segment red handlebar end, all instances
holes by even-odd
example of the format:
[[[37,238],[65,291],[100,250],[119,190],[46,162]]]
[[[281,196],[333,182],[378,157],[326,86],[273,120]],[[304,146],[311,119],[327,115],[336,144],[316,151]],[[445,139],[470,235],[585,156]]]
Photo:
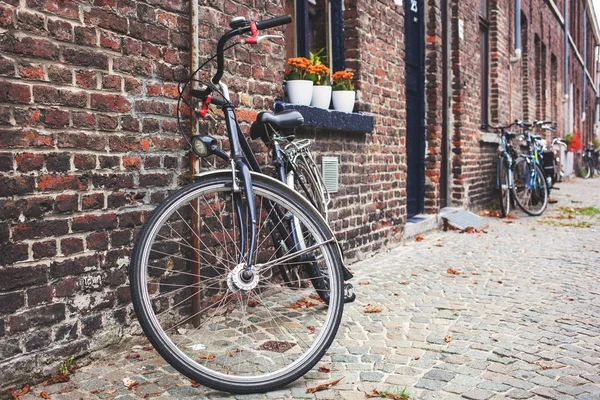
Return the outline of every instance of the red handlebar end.
[[[247,38],[243,41],[247,44],[257,44],[258,42],[258,30],[256,26],[256,22],[251,22],[250,24],[250,28],[252,36],[249,38]]]
[[[198,112],[199,115],[203,118],[207,115],[208,109],[208,107],[212,100],[212,96],[210,95],[208,95],[204,101],[202,105],[202,107]]]

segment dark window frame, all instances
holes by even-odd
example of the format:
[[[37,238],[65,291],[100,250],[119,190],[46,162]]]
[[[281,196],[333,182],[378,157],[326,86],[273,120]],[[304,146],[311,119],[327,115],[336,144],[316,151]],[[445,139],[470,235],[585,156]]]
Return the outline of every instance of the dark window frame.
[[[344,42],[343,19],[343,9],[342,0],[329,0],[331,9],[331,50],[332,58],[330,66],[333,72],[339,71],[345,69],[345,53]],[[309,13],[308,0],[296,0],[296,7],[295,11],[296,17],[295,25],[296,31],[296,51],[298,56],[305,57],[309,56],[308,22]]]

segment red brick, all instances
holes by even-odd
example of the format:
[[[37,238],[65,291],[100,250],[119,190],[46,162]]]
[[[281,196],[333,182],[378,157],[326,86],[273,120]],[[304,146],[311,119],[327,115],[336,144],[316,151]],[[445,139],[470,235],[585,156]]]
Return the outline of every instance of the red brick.
[[[69,194],[65,195],[60,195],[56,197],[55,206],[55,211],[63,213],[68,212],[78,211],[78,196],[73,194]]]
[[[29,246],[24,243],[19,243],[15,244],[11,243],[7,243],[0,246],[0,265],[11,265],[21,261],[26,261],[29,257]],[[1,270],[0,272],[0,278],[2,275]],[[2,286],[0,283],[0,287]]]
[[[54,294],[55,296],[60,298],[65,297],[70,297],[74,295],[77,291],[79,286],[78,283],[78,278],[74,277],[65,277],[53,284]]]
[[[140,170],[141,168],[141,158],[138,156],[131,157],[125,156],[123,158],[123,167],[127,170]]]
[[[98,85],[97,82],[97,73],[93,71],[80,70],[76,72],[75,78],[76,80],[76,85],[81,88],[88,89],[96,89]]]
[[[67,148],[81,151],[82,150],[87,150],[100,151],[105,150],[106,144],[106,139],[104,135],[81,133],[75,133],[71,134],[63,133],[57,137],[57,146],[60,148]]]
[[[69,256],[78,253],[83,252],[83,240],[79,238],[65,238],[60,241],[61,251],[64,256]]]
[[[0,27],[3,28],[8,29],[12,27],[14,23],[14,19],[15,21],[13,10],[7,7],[1,6],[0,7]]]
[[[102,111],[108,111],[125,113],[131,110],[131,106],[129,102],[125,97],[117,95],[102,94],[98,93],[92,93],[91,96],[91,108]]]
[[[45,125],[49,128],[64,128],[69,126],[69,113],[68,111],[52,108],[45,111],[44,121]]]
[[[123,72],[128,73],[134,75],[140,75],[145,77],[149,77],[153,74],[152,62],[148,60],[142,59],[138,57],[128,56],[122,56],[124,57],[115,58],[113,62],[113,67],[115,71]]]
[[[162,96],[163,92],[163,84],[158,82],[154,83],[148,83],[146,87],[146,92],[148,96]]]
[[[47,274],[47,267],[43,265],[39,265],[37,266],[11,266],[0,269],[0,290],[7,291],[23,287],[46,283],[48,281]]]
[[[27,85],[5,81],[0,81],[0,102],[31,103],[31,87]]]
[[[79,275],[91,269],[94,269],[99,266],[98,258],[95,256],[82,256],[71,259],[73,260],[58,261],[52,262],[50,266],[50,278],[58,278],[67,277],[73,275]]]
[[[0,197],[5,197],[16,195],[20,195],[32,192],[34,189],[34,178],[30,176],[16,176],[12,177],[0,176]]]
[[[50,147],[53,145],[51,136],[40,135],[38,131],[31,129],[4,129],[0,127],[0,148],[29,148],[33,147],[37,148]]]
[[[104,250],[108,249],[108,232],[96,232],[98,233],[93,233],[87,236],[86,241],[88,250]]]
[[[87,178],[83,176],[77,176],[75,175],[71,176],[65,175],[42,175],[37,178],[37,186],[39,190],[46,191],[78,190],[83,190],[87,188]]]
[[[33,64],[27,64],[19,66],[19,75],[24,78],[28,80],[44,80],[45,78],[44,70],[42,66]]]
[[[118,32],[123,33],[127,33],[127,28],[128,26],[127,19],[119,16],[113,13],[103,10],[97,9],[89,12],[84,12],[84,19],[87,24],[98,26],[104,28]]]
[[[38,220],[30,222],[22,223],[15,225],[12,229],[12,239],[16,242],[36,238],[58,236],[67,234],[69,231],[68,221],[64,220]]]
[[[14,169],[13,164],[13,157],[11,153],[0,153],[0,171],[4,172],[8,172],[13,170]]]
[[[95,128],[96,122],[94,114],[90,113],[76,112],[72,112],[72,119],[73,127],[83,129],[91,129]]]
[[[74,164],[76,169],[81,170],[92,170],[96,168],[96,156],[92,154],[84,154],[78,153],[74,155]]]
[[[48,241],[33,243],[32,247],[33,255],[34,259],[38,260],[38,259],[54,257],[57,253],[57,245],[55,240],[50,240]]]
[[[105,75],[102,81],[102,85],[103,89],[112,89],[120,91],[122,86],[123,78],[119,76],[115,75]]]
[[[92,176],[92,183],[95,188],[116,189],[127,189],[132,188],[135,186],[133,178],[131,174],[116,174],[104,175],[96,174]]]
[[[94,193],[92,194],[82,196],[82,210],[87,210],[100,209],[104,208],[104,193]]]
[[[54,202],[53,198],[48,196],[49,197],[42,197],[28,198],[21,203],[24,204],[23,211],[23,215],[27,218],[39,218],[52,211],[54,206]]]
[[[53,153],[46,156],[46,167],[49,172],[65,172],[71,170],[71,153]]]
[[[29,126],[33,126],[37,125],[40,120],[42,115],[40,110],[35,108],[14,108],[14,118],[17,126],[22,127]]]
[[[48,19],[47,28],[50,33],[50,35],[58,40],[63,41],[72,41],[73,37],[73,28],[71,24],[65,21],[61,20]]]
[[[47,67],[48,79],[53,82],[64,85],[72,85],[73,77],[73,70],[57,65],[49,65]]]
[[[72,225],[72,229],[74,232],[81,231],[95,231],[114,228],[117,226],[117,218],[116,214],[103,214],[101,215],[87,215],[75,217],[73,219]]]
[[[169,32],[167,29],[152,25],[148,24],[140,23],[130,20],[130,33],[132,37],[142,40],[167,45],[169,37]]]
[[[114,116],[97,114],[98,128],[98,130],[105,131],[113,131],[118,129],[119,121],[118,117]]]
[[[13,313],[25,305],[25,298],[23,292],[13,292],[15,293],[0,294],[0,314],[4,314]]]
[[[58,46],[47,40],[28,37],[24,37],[21,41],[14,44],[14,52],[23,55],[58,61],[59,54],[59,50]]]
[[[75,48],[65,48],[63,51],[63,56],[66,62],[70,63],[70,64],[96,68],[106,70],[108,69],[108,57],[104,54],[85,49]]]
[[[102,30],[100,34],[100,46],[104,48],[116,51],[120,51],[121,47],[121,37],[111,32]]]
[[[36,306],[41,304],[48,303],[52,301],[52,288],[47,285],[31,288],[27,290],[27,302],[29,307]]]
[[[74,30],[75,34],[75,43],[86,46],[95,47],[98,45],[98,38],[96,33],[96,29],[92,27],[82,27],[76,26]]]
[[[72,19],[79,19],[79,7],[77,3],[71,0],[27,0],[27,6],[36,9],[40,9],[47,12],[55,15],[64,17]]]
[[[25,172],[29,172],[39,170],[43,167],[44,158],[44,154],[23,153],[16,156],[17,168],[20,171]]]

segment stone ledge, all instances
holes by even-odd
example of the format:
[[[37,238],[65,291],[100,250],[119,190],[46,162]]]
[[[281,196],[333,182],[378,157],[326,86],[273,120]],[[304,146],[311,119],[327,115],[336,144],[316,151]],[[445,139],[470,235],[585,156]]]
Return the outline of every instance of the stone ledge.
[[[291,104],[276,100],[273,108],[275,112],[280,112],[286,110],[297,110],[304,116],[304,126],[318,128],[368,133],[374,131],[374,118],[372,114],[358,113],[349,113],[333,110],[327,110],[314,107]]]

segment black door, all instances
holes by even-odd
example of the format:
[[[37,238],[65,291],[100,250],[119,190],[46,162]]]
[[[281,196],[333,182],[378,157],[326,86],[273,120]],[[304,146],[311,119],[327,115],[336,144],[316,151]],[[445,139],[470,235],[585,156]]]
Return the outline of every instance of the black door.
[[[408,218],[423,212],[424,204],[425,170],[424,164],[425,154],[425,126],[424,122],[425,100],[424,36],[423,0],[405,0],[405,42],[406,48],[405,52],[406,78],[406,126],[407,176],[407,208]]]

